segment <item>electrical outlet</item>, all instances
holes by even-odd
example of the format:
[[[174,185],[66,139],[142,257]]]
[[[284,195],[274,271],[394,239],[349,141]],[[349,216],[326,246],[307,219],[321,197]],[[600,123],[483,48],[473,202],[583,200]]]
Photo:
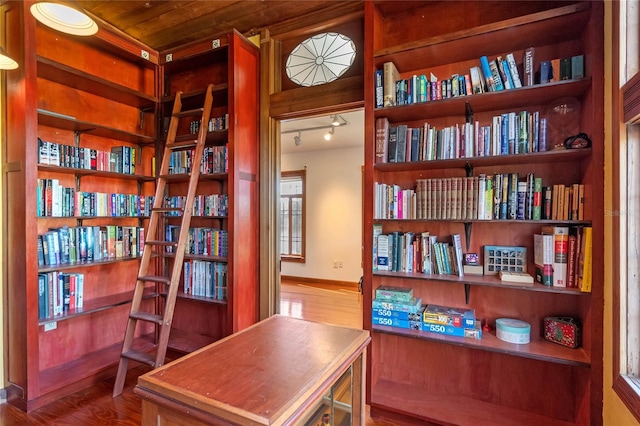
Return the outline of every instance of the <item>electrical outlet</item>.
[[[57,328],[57,321],[51,321],[53,322],[48,322],[44,324],[44,330],[45,332],[49,331],[54,330]]]
[[[338,260],[338,268],[343,268],[343,262],[342,260]]]
[[[340,266],[339,265],[337,260],[333,260],[333,268],[337,268],[336,269]]]

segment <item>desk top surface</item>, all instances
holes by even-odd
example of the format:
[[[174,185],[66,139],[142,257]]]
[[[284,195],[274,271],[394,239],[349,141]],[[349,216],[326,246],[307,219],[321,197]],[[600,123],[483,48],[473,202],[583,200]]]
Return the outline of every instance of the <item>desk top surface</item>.
[[[236,423],[249,423],[270,425],[280,423],[294,413],[298,407],[340,376],[364,349],[370,340],[368,331],[327,325],[276,315],[262,321],[246,329],[139,377],[138,388],[149,391],[210,413]]]

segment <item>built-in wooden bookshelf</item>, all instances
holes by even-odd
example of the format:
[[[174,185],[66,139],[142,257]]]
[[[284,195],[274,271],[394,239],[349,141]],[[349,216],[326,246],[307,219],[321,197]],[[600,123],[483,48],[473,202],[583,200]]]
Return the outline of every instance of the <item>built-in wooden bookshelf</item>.
[[[7,200],[4,212],[7,243],[4,252],[8,300],[7,309],[7,360],[8,401],[25,410],[32,410],[115,374],[138,270],[138,255],[89,261],[38,264],[38,236],[57,228],[120,226],[146,228],[149,215],[89,214],[68,210],[62,215],[38,214],[38,184],[50,179],[76,192],[153,196],[155,191],[155,168],[165,140],[164,124],[177,90],[185,91],[185,103],[202,106],[206,84],[215,83],[213,117],[229,114],[229,127],[209,132],[208,145],[228,145],[228,172],[203,175],[198,194],[229,194],[229,213],[193,217],[192,226],[222,228],[231,235],[228,256],[189,255],[185,258],[228,264],[228,294],[224,300],[181,294],[174,317],[173,349],[186,353],[257,322],[258,172],[257,112],[258,98],[258,48],[234,31],[214,37],[220,45],[212,48],[212,39],[163,53],[159,61],[159,53],[104,26],[90,39],[60,34],[37,23],[29,11],[30,2],[10,2],[2,7],[7,27],[23,29],[12,41],[23,58],[17,71],[7,76],[6,143],[3,148]],[[41,162],[38,138],[52,143],[107,152],[125,145],[135,153],[135,171],[128,172]],[[82,274],[84,278],[83,306],[46,317],[40,315],[38,274]],[[141,350],[153,349],[157,333],[151,324],[138,329],[134,347]],[[151,282],[142,302],[146,311],[160,310],[162,293]],[[174,176],[167,195],[177,195],[186,184],[183,175]],[[189,143],[190,135],[185,135],[183,143]],[[152,267],[162,267],[159,259]]]
[[[445,241],[453,234],[461,234],[463,251],[481,253],[484,245],[526,246],[527,250],[527,271],[533,275],[533,236],[543,225],[592,226],[594,241],[603,239],[603,157],[604,153],[603,82],[603,5],[599,2],[404,2],[373,1],[365,3],[365,96],[364,305],[365,326],[373,333],[367,373],[367,395],[372,414],[389,412],[438,423],[457,424],[588,425],[602,423],[602,366],[603,264],[594,262],[592,293],[537,284],[505,284],[493,276],[465,276],[381,271],[373,269],[374,224],[386,234],[427,231]],[[405,189],[415,188],[417,179],[462,177],[514,172],[535,174],[549,183],[586,185],[584,220],[376,219],[374,211],[374,183],[396,184]],[[543,117],[554,100],[569,97],[577,99],[581,106],[578,128],[592,139],[592,147],[578,150],[550,149],[563,140],[550,140],[547,152],[401,162],[376,162],[376,119],[386,118],[392,126],[420,127],[427,123],[442,127],[470,120],[491,124],[491,116],[512,111],[539,111]],[[423,74],[436,76],[441,80],[468,73],[482,55],[491,59],[511,53],[522,67],[524,51],[532,46],[535,50],[534,69],[538,72],[540,61],[584,54],[584,77],[492,92],[462,95],[445,99],[376,108],[375,75],[388,62],[394,62],[401,79]],[[484,331],[481,339],[457,337],[372,324],[372,301],[380,285],[410,288],[423,303],[474,309],[477,318],[487,320],[492,330]],[[573,350],[547,341],[542,336],[543,317],[553,315],[574,316],[582,322],[582,347]],[[522,319],[531,325],[531,343],[518,345],[502,341],[495,336],[495,320],[502,317]],[[593,244],[593,259],[603,259],[603,247]]]
[[[179,290],[168,348],[180,352],[190,352],[255,323],[258,318],[258,196],[257,192],[258,160],[258,48],[237,32],[231,31],[160,54],[164,90],[161,102],[161,115],[166,116],[171,110],[176,93],[182,91],[183,110],[202,106],[206,86],[213,83],[213,105],[210,118],[227,117],[225,125],[210,129],[207,136],[207,147],[226,147],[227,164],[225,170],[216,169],[208,173],[201,173],[197,194],[227,196],[227,215],[194,215],[191,220],[191,228],[201,227],[218,229],[226,233],[228,244],[226,254],[185,254],[185,262],[212,262],[226,271],[223,296],[213,294],[209,297],[185,290],[184,279]],[[168,196],[184,195],[188,184],[188,174],[168,175]],[[196,136],[190,133],[190,121],[182,120],[179,125],[176,141],[185,143]],[[164,267],[170,267],[174,256],[168,252],[163,258]],[[175,225],[178,220],[167,216],[165,226]]]

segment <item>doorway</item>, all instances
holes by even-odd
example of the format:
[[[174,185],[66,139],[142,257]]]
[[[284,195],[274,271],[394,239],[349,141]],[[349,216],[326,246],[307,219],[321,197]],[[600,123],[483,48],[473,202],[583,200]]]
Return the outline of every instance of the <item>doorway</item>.
[[[287,239],[303,239],[303,260],[281,254],[280,314],[317,321],[362,328],[362,299],[358,284],[362,274],[362,166],[364,159],[364,113],[361,109],[342,113],[281,121],[280,132],[281,172],[304,171],[304,228],[301,234],[283,232],[280,236],[281,250],[287,253]],[[290,227],[291,212],[284,208],[279,209],[280,226]]]

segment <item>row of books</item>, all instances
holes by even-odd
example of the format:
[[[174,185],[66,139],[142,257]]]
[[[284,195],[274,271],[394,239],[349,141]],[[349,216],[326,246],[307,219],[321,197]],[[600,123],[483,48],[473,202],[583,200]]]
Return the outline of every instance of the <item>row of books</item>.
[[[407,288],[388,286],[381,286],[376,289],[376,296],[372,303],[372,324],[401,328],[426,331],[441,334],[460,337],[467,337],[481,339],[482,331],[473,309],[467,309],[431,304],[422,304],[422,299],[414,297],[412,288]]]
[[[543,152],[548,149],[547,134],[547,118],[541,118],[539,112],[520,111],[504,113],[493,117],[491,124],[481,125],[478,121],[471,123],[460,123],[439,129],[428,123],[420,127],[410,127],[405,124],[391,125],[386,117],[376,118],[376,163],[424,161],[520,154]]]
[[[530,173],[521,179],[519,173],[497,173],[493,175],[481,174],[477,176],[440,178],[417,179],[415,188],[404,189],[400,185],[374,182],[374,219],[475,220],[584,220],[584,184],[557,184],[545,186],[542,178]]]
[[[183,285],[184,293],[196,296],[211,298],[218,300],[227,300],[227,264],[223,263],[198,260],[191,260],[184,263],[183,274]]]
[[[204,174],[221,173],[226,173],[228,170],[228,158],[227,145],[222,146],[208,146],[204,148],[203,154],[200,167],[200,173]],[[177,151],[171,152],[169,167],[169,174],[190,174],[192,167],[192,158],[194,154],[194,149],[189,150]]]
[[[203,194],[194,196],[192,216],[211,217],[223,217],[228,215],[228,194],[219,194],[201,195]],[[186,196],[173,196],[171,197],[165,197],[164,206],[170,208],[181,208],[185,205]],[[177,216],[181,214],[178,212],[168,212],[166,216]]]
[[[509,53],[503,58],[499,56],[489,62],[487,56],[482,56],[479,61],[479,66],[473,66],[459,74],[454,74],[449,78],[440,81],[432,72],[428,78],[426,74],[416,75],[403,79],[399,71],[392,61],[384,62],[382,70],[376,70],[375,79],[376,108],[419,103],[500,90],[523,87],[520,77],[520,73],[513,54]]]
[[[459,234],[452,234],[450,242],[438,241],[438,237],[427,232],[402,232],[398,231],[388,234],[383,234],[381,225],[374,223],[373,260],[373,271],[415,272],[428,274],[451,275],[463,276],[463,257],[461,239]]]
[[[128,146],[118,146],[111,148],[111,151],[100,150],[84,147],[79,147],[52,142],[44,141],[38,137],[39,150],[38,151],[38,164],[49,165],[72,168],[101,171],[107,171],[125,174],[135,174],[136,156],[136,149]]]
[[[153,196],[149,196],[130,194],[77,191],[73,188],[61,186],[58,179],[38,179],[36,192],[37,204],[37,217],[134,217],[149,216],[153,203]]]
[[[214,117],[209,119],[208,124],[207,131],[210,132],[215,131],[224,130],[228,129],[228,124],[229,118],[228,113],[224,115],[219,117]],[[190,122],[190,134],[195,134],[199,132],[200,126],[200,120],[195,120]]]
[[[592,282],[592,243],[592,226],[544,226],[540,233],[534,235],[534,254],[535,278],[539,283],[550,286],[576,288],[583,292],[591,292]]]
[[[228,255],[228,231],[219,229],[203,227],[197,227],[193,228],[189,228],[188,232],[187,241],[185,245],[185,253],[188,254],[224,257]],[[167,225],[165,229],[165,235],[166,241],[177,241],[180,229],[180,225]],[[174,253],[174,247],[166,247],[167,253]]]
[[[82,262],[88,262],[124,258],[137,257],[142,251],[144,247],[144,228],[132,226],[125,226],[108,225],[104,226],[83,226],[71,227],[65,226],[49,230],[38,236],[38,266],[51,266]]]
[[[525,50],[521,62],[517,62],[513,53],[509,53],[504,56],[499,55],[491,59],[484,55],[480,57],[478,65],[470,67],[468,71],[454,75],[441,81],[432,73],[419,75],[415,74],[407,78],[401,78],[400,72],[392,61],[384,62],[382,69],[376,70],[374,77],[375,108],[420,103],[476,94],[506,90],[566,79],[580,79],[584,77],[584,55],[578,55],[568,58],[540,61],[540,72],[536,75],[534,58],[536,49],[532,47]]]
[[[75,310],[83,307],[84,291],[84,275],[80,273],[61,273],[57,271],[53,271],[45,273],[38,273],[38,310],[39,320],[43,320],[62,315],[66,312]]]

